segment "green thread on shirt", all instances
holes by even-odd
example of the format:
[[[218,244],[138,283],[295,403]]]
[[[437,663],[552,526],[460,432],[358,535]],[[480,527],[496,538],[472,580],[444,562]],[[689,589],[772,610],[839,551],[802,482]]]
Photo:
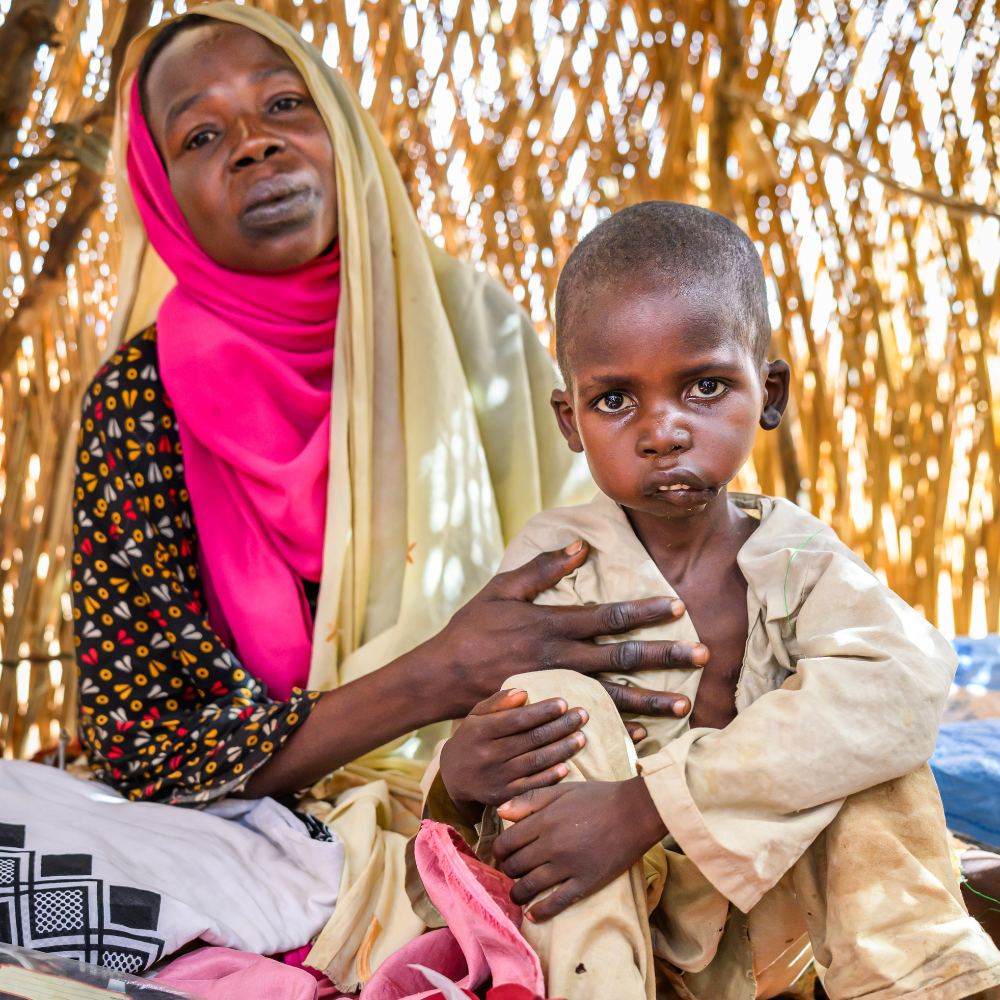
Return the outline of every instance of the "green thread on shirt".
[[[790,620],[790,615],[787,598],[787,581],[792,561],[801,549],[828,526],[824,525],[810,536],[796,548],[789,558],[784,579],[783,588],[783,592],[786,615],[786,619]],[[793,627],[792,633],[795,637],[796,631]]]

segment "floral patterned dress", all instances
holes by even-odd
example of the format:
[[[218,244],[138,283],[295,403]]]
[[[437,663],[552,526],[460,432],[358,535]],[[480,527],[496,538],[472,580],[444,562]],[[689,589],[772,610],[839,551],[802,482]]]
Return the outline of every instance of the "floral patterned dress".
[[[268,700],[264,686],[249,674],[207,623],[197,555],[197,536],[183,470],[182,449],[173,408],[160,379],[155,326],[126,343],[99,372],[84,399],[78,445],[74,505],[74,550],[72,582],[79,681],[80,731],[96,776],[128,797],[178,804],[204,803],[240,788],[307,717],[321,693],[295,690],[288,703]]]

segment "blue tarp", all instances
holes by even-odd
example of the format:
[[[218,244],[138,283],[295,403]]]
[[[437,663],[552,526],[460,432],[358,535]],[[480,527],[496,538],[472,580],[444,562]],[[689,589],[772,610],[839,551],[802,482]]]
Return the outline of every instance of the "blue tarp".
[[[936,749],[930,763],[941,792],[949,829],[983,843],[1000,848],[1000,719],[988,718],[944,723],[941,727]],[[982,639],[958,637],[952,642],[960,659],[954,684],[1000,691],[1000,635],[994,634]]]
[[[967,637],[956,637],[952,644],[958,654],[959,663],[954,682],[958,686],[978,685],[988,689],[1000,690],[1000,634],[993,634],[981,639],[971,639]]]
[[[930,763],[943,799],[948,827],[958,834],[1000,848],[1000,719],[978,719],[942,724],[936,749]]]

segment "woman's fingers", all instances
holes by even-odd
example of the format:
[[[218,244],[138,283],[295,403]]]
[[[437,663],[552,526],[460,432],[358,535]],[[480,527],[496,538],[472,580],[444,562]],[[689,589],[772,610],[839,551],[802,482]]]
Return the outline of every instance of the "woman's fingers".
[[[597,643],[578,641],[564,641],[558,645],[558,655],[551,658],[549,666],[570,669],[589,674],[605,672],[618,673],[632,673],[665,669],[699,669],[705,666],[711,657],[708,648],[700,643],[664,640],[626,640],[621,642]]]
[[[691,709],[691,703],[686,696],[670,692],[658,692],[647,689],[630,687],[607,681],[601,681],[619,712],[655,718],[683,718]],[[642,739],[646,735],[644,730],[643,735],[637,738]]]
[[[584,563],[589,550],[587,544],[580,539],[563,549],[541,553],[529,562],[517,569],[496,575],[487,587],[491,598],[512,600],[531,601],[540,594],[554,586],[564,577]]]
[[[684,602],[677,598],[659,597],[598,605],[559,608],[562,635],[572,639],[592,639],[599,636],[620,634],[651,626],[669,623],[683,616],[685,609]]]
[[[637,744],[647,737],[647,731],[643,725],[635,721],[625,721],[625,726],[634,745]]]

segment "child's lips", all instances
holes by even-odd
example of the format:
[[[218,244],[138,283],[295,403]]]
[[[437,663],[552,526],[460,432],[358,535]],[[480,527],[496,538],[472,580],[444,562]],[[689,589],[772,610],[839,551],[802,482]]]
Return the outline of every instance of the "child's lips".
[[[657,476],[656,480],[652,483],[650,492],[655,496],[670,502],[689,504],[693,502],[698,503],[705,503],[717,493],[717,489],[708,486],[694,476],[671,476],[667,477]]]

